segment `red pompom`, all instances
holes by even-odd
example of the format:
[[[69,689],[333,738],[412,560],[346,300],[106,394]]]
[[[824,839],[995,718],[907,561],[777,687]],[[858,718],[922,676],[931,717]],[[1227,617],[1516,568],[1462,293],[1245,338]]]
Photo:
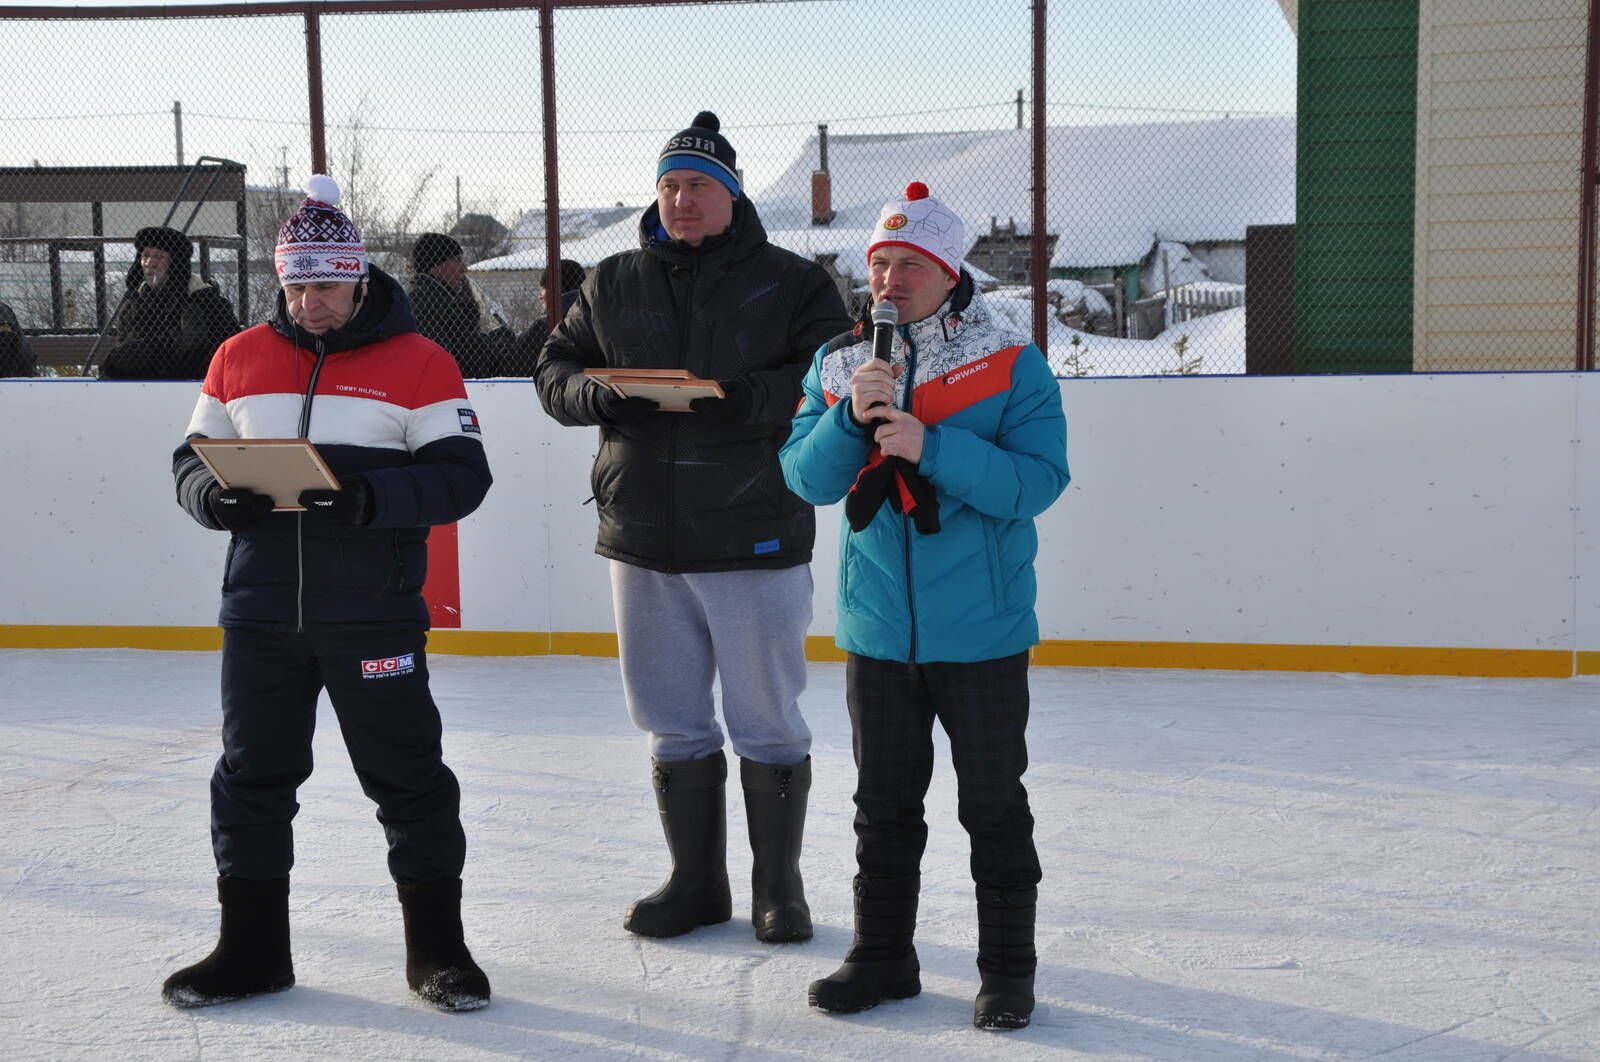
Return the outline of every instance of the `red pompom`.
[[[929,197],[929,190],[925,183],[918,181],[914,181],[907,185],[905,192],[905,199],[909,201],[921,200]]]

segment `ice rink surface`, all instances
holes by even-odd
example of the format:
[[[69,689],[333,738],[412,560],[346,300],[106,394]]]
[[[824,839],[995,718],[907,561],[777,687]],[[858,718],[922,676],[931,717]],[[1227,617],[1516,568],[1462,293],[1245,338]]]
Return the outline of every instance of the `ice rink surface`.
[[[331,710],[322,705],[315,776],[302,788],[291,908],[297,987],[283,994],[186,1013],[159,1002],[161,979],[210,951],[218,922],[207,823],[208,776],[218,752],[217,654],[95,650],[0,650],[0,953],[11,987],[0,994],[0,1056],[17,1059],[592,1059],[1057,1059],[1270,1062],[1310,1059],[1600,1061],[1600,681],[1034,668],[1028,777],[1042,862],[1037,1013],[1031,1029],[1006,1035],[971,1029],[976,931],[972,889],[943,736],[932,794],[918,946],[924,972],[922,996],[845,1018],[809,1010],[804,986],[835,968],[849,941],[853,771],[840,665],[814,664],[804,707],[817,739],[804,871],[818,931],[812,942],[775,946],[757,943],[748,923],[749,859],[741,802],[731,790],[729,832],[735,920],[668,941],[635,938],[620,927],[626,905],[658,884],[668,864],[650,789],[645,741],[626,721],[614,659],[431,657],[448,761],[461,778],[469,846],[464,913],[469,941],[496,992],[490,1008],[461,1016],[433,1012],[406,991],[400,913],[385,866],[382,832],[350,769]]]

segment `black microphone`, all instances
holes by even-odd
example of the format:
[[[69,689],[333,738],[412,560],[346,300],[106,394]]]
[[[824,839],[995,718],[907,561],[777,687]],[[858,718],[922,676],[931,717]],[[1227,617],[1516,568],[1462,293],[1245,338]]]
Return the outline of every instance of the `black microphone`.
[[[872,357],[889,363],[891,359],[893,331],[898,321],[898,310],[895,304],[887,300],[876,302],[871,313],[873,326]]]
[[[871,312],[871,318],[873,323],[872,358],[889,363],[891,360],[892,342],[894,330],[898,320],[898,310],[895,304],[887,300],[876,302]],[[875,436],[877,423],[873,421],[868,438]],[[889,404],[880,400],[868,408],[873,409]]]

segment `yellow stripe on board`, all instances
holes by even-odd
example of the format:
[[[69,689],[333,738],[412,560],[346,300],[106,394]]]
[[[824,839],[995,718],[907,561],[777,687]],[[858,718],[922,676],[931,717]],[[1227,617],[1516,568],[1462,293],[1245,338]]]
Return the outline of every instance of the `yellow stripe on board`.
[[[1600,652],[1269,644],[1078,641],[1044,641],[1033,650],[1032,663],[1042,666],[1264,670],[1381,674],[1559,678],[1600,674]],[[221,629],[212,627],[78,626],[0,625],[0,648],[130,648],[160,650],[218,650],[221,646]],[[501,656],[571,655],[614,658],[618,652],[614,632],[488,632],[445,629],[429,632],[429,651],[442,654]],[[846,657],[829,636],[807,637],[806,658],[821,662],[842,662]]]
[[[435,629],[428,632],[428,650],[434,653],[465,655],[510,656],[541,655],[571,655],[614,658],[618,655],[617,636],[609,632],[488,632]]]
[[[222,631],[216,627],[81,626],[21,625],[0,625],[0,648],[35,648],[58,649],[97,648],[130,648],[156,650],[220,650],[222,643]]]
[[[1297,645],[1289,644],[1044,641],[1034,651],[1033,661],[1039,665],[1135,668],[1203,668],[1233,670],[1276,670],[1316,672],[1497,677],[1572,677],[1575,657],[1571,651],[1472,649],[1417,647]]]

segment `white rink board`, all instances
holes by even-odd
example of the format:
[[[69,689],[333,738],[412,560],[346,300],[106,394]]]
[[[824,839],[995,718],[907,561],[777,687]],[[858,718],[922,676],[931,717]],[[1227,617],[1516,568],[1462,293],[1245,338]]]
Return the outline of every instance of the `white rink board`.
[[[1045,639],[1579,650],[1600,650],[1600,383],[1577,373],[1400,376],[1064,380],[1074,483],[1041,522],[1040,617]],[[202,626],[214,623],[225,536],[196,527],[174,504],[169,460],[193,405],[197,384],[41,380],[0,382],[0,413],[10,442],[1,472],[15,561],[0,569],[0,624]],[[497,483],[481,510],[460,527],[463,630],[601,632],[613,629],[605,562],[592,553],[595,518],[587,480],[597,432],[558,426],[542,414],[530,382],[471,383]],[[832,633],[839,509],[819,511],[814,635]]]

